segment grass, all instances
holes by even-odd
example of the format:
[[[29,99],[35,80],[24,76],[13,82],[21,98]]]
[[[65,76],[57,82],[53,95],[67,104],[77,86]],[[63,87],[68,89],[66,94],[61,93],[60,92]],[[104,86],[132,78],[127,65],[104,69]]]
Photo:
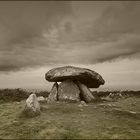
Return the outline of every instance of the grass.
[[[22,115],[22,110],[24,109],[25,101],[17,102],[9,102],[0,104],[0,138],[3,139],[61,139],[97,139],[101,138],[106,139],[140,139],[140,117],[133,117],[129,114],[125,115],[124,113],[117,113],[114,109],[128,110],[133,111],[140,112],[140,98],[130,97],[125,99],[121,99],[116,102],[92,103],[87,106],[83,107],[78,107],[78,103],[56,103],[52,104],[42,103],[41,106],[41,115],[33,118],[28,118]]]

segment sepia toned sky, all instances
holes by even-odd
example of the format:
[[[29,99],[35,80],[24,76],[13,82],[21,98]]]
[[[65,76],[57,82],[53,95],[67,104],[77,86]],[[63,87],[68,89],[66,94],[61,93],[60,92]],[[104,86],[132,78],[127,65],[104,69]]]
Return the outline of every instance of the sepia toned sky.
[[[69,65],[77,66],[92,69],[102,75],[106,82],[105,85],[100,87],[100,89],[127,89],[140,90],[140,1],[89,1],[23,1],[0,1],[0,88],[14,88],[39,89],[45,89],[50,90],[52,83],[47,82],[44,77],[45,73],[50,69],[55,67]]]

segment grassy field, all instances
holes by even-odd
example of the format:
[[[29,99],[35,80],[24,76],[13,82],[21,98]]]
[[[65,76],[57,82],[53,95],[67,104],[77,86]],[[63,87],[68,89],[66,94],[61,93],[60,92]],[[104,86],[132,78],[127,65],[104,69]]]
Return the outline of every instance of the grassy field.
[[[22,115],[22,110],[24,109],[25,101],[17,102],[9,102],[0,104],[0,138],[9,139],[7,138],[14,139],[25,139],[29,138],[34,139],[55,139],[53,138],[60,139],[96,139],[100,138],[109,139],[140,139],[140,115],[134,113],[130,114],[125,111],[140,112],[140,98],[136,97],[131,97],[124,99],[120,99],[116,102],[101,102],[88,104],[88,106],[78,107],[79,103],[57,103],[53,104],[41,103],[41,115],[33,118],[28,118]]]

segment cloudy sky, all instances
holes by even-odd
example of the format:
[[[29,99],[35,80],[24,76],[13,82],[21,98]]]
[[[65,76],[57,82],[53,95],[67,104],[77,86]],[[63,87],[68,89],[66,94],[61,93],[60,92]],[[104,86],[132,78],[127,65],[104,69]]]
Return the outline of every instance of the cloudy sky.
[[[94,70],[102,75],[106,82],[105,85],[100,87],[100,89],[129,89],[140,90],[140,2],[138,1],[88,1],[51,1],[18,1],[0,1],[0,88],[18,88],[37,89],[45,89],[50,90],[52,83],[45,81],[44,74],[50,69],[59,66],[70,65],[88,68]]]

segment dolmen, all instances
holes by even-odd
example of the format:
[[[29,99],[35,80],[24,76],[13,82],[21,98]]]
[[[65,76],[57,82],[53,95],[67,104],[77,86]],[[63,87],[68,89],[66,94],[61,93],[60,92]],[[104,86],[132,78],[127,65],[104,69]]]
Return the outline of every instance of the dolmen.
[[[73,102],[84,101],[87,103],[91,102],[95,100],[95,98],[92,94],[89,88],[97,88],[101,85],[104,85],[105,82],[101,75],[100,75],[96,72],[89,69],[82,68],[71,66],[63,66],[65,67],[60,67],[49,70],[45,75],[45,79],[50,82],[55,82],[51,90],[48,98],[48,102],[63,101]],[[57,82],[61,82],[58,86],[58,83]]]

